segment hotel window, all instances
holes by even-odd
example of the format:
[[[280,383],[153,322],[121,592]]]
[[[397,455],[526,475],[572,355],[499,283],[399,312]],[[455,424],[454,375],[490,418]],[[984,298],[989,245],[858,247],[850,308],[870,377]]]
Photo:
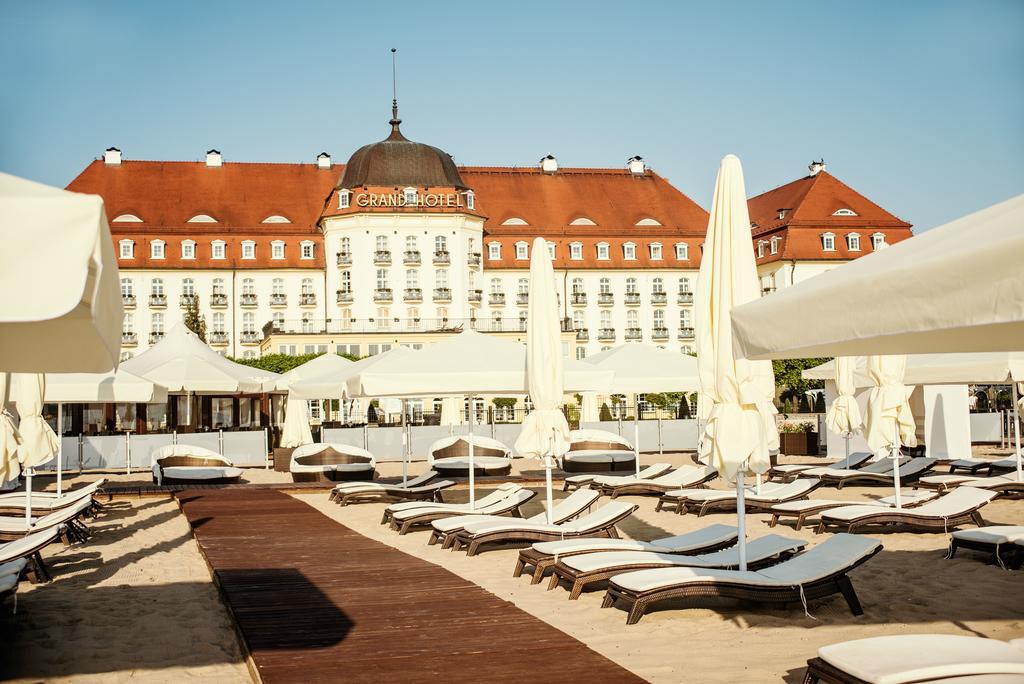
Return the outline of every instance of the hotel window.
[[[162,313],[154,313],[151,318],[152,332],[159,333],[164,333],[164,317]]]
[[[342,329],[349,330],[353,321],[351,315],[351,309],[347,308],[342,308],[339,314]],[[358,348],[358,345],[352,345],[354,346]]]
[[[182,283],[182,294],[190,297],[194,295],[195,291],[194,280],[191,278],[185,278]]]
[[[226,243],[221,240],[215,240],[211,243],[212,251],[212,259],[225,259]]]
[[[156,278],[151,281],[151,295],[158,296],[162,296],[164,293],[164,285],[163,280],[159,278]]]
[[[119,241],[120,257],[122,259],[130,259],[134,258],[134,241],[127,239],[123,239]]]
[[[871,237],[872,243],[872,247],[875,251],[879,249],[886,245],[885,239],[885,235],[882,233],[874,233]]]
[[[573,242],[575,243],[570,243],[570,259],[575,260],[583,260],[583,248],[582,244],[578,242]]]
[[[129,334],[133,333],[133,315],[129,312],[124,314],[122,322],[122,333]]]
[[[586,327],[585,320],[585,315],[583,311],[577,310],[573,312],[573,328],[576,330],[580,330]]]
[[[664,293],[664,280],[660,277],[655,277],[652,282],[652,293]]]
[[[252,312],[245,312],[243,315],[243,332],[250,333],[255,332],[255,314]]]
[[[517,282],[517,294],[528,294],[529,290],[529,283],[528,279],[524,278],[520,278]]]
[[[524,260],[528,259],[528,244],[525,242],[517,242],[515,246],[515,258],[518,260]]]
[[[500,312],[493,312],[491,315],[491,320],[490,331],[501,331],[503,326],[502,316]]]
[[[411,252],[418,251],[418,241],[416,236],[412,235],[408,235],[405,239],[405,250]]]
[[[285,320],[283,312],[274,312],[272,315],[272,326],[274,331],[278,332],[282,332],[284,329],[284,322]]]
[[[242,250],[241,251],[242,259],[255,259],[255,251],[256,245],[254,241],[242,241],[241,246]]]
[[[346,189],[342,189],[339,193],[339,209],[345,209],[349,208],[350,204],[350,191]]]
[[[854,211],[848,208],[843,208],[836,210],[833,214],[833,216],[841,216],[852,217],[858,215]]]
[[[271,258],[276,260],[280,260],[285,258],[285,243],[282,241],[272,241],[271,244],[271,249],[272,251]]]
[[[639,323],[638,312],[634,309],[627,310],[627,328],[639,328]]]
[[[303,241],[300,245],[300,252],[301,258],[306,260],[313,259],[315,255],[315,243],[312,241]]]
[[[860,240],[860,235],[856,233],[849,233],[847,236],[847,246],[850,251],[861,251]]]
[[[675,243],[675,248],[676,260],[688,260],[688,243]]]
[[[650,254],[650,258],[653,260],[663,260],[663,251],[661,243],[653,243],[649,246]]]
[[[633,277],[626,278],[626,294],[634,294],[638,293],[638,288],[637,279]]]
[[[378,235],[375,239],[375,247],[376,251],[387,251],[389,248],[389,244],[388,237],[384,235]]]
[[[391,321],[390,310],[382,307],[377,309],[376,324],[377,329],[389,329]]]
[[[254,279],[250,278],[245,278],[242,282],[242,295],[251,295],[255,294],[255,284]]]
[[[493,260],[497,260],[501,258],[501,244],[497,242],[492,242],[488,244],[488,258]]]
[[[679,313],[679,328],[691,328],[691,313],[689,309],[681,309]]]
[[[518,328],[520,332],[526,331],[527,327],[527,317],[528,315],[526,311],[521,311],[518,315]]]
[[[301,282],[301,294],[306,295],[313,295],[313,280],[310,278],[304,278]]]
[[[340,243],[340,253],[345,254],[350,254],[351,250],[349,237],[342,237]]]
[[[281,278],[274,278],[272,281],[272,295],[284,295],[284,280]]]
[[[606,277],[604,277],[599,280],[599,294],[611,294],[610,279]]]
[[[439,235],[435,237],[435,253],[442,253],[447,252],[447,237]]]
[[[665,313],[663,309],[656,309],[653,314],[653,327],[657,329],[658,328],[665,328]]]
[[[475,193],[470,190],[466,192],[466,199],[467,209],[471,210],[475,210]]]
[[[308,312],[302,313],[301,322],[302,333],[310,333],[314,332],[313,320],[312,319],[312,314]]]
[[[381,290],[389,289],[389,273],[388,269],[376,269],[376,289]]]
[[[128,278],[123,278],[120,280],[121,288],[121,293],[123,298],[131,297],[133,294],[133,281]]]
[[[821,234],[822,246],[824,251],[835,251],[835,234],[828,232]]]
[[[404,189],[404,199],[406,205],[415,206],[417,201],[417,193],[415,187],[408,187]]]
[[[608,243],[601,242],[596,244],[597,258],[600,260],[609,260],[609,247]]]
[[[574,278],[571,282],[572,294],[580,294],[584,292],[584,283],[582,278]]]
[[[195,259],[195,242],[191,240],[186,240],[182,242],[181,249],[181,255],[182,259],[192,260]]]
[[[213,282],[212,289],[212,293],[215,295],[221,295],[225,294],[225,289],[224,280],[221,278],[215,278]]]
[[[686,277],[679,278],[679,293],[691,293],[691,286],[690,279]]]
[[[600,314],[600,327],[603,329],[608,329],[612,328],[612,323],[611,312],[607,310],[602,310]]]
[[[629,260],[636,260],[636,245],[633,243],[625,243],[623,246],[623,253],[624,259]]]
[[[225,317],[224,313],[217,312],[213,314],[212,321],[212,332],[224,333],[225,329]]]
[[[418,288],[418,269],[407,269],[405,280],[407,289],[413,289]]]
[[[496,278],[492,278],[490,281],[490,293],[494,295],[498,295],[502,293],[502,284],[500,279]]]
[[[778,253],[780,242],[781,244],[781,238],[777,236],[771,238],[770,243],[770,253],[773,255]]]
[[[576,360],[584,360],[586,357],[586,348],[582,346],[577,346],[575,352]]]
[[[341,272],[340,283],[340,291],[344,293],[352,293],[352,286],[351,271],[346,270]]]
[[[546,243],[550,259],[554,260],[556,255],[556,247],[554,243],[548,242]]]
[[[757,257],[762,259],[765,255],[765,249],[767,245],[767,241],[759,240],[757,246]]]
[[[444,307],[439,307],[437,310],[437,315],[439,319],[443,322],[447,322],[448,318],[448,309]]]
[[[449,283],[448,274],[448,269],[438,269],[435,273],[435,288],[447,288]]]
[[[165,245],[164,241],[160,240],[154,240],[151,244],[151,258],[156,259],[164,259],[165,255]]]
[[[413,322],[419,322],[420,318],[420,312],[419,308],[413,307],[407,308],[407,315],[411,320]]]

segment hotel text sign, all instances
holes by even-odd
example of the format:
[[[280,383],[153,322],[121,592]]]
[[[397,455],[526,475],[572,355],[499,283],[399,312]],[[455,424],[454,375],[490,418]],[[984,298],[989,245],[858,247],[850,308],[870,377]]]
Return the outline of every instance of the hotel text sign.
[[[414,201],[403,193],[387,193],[383,194],[371,193],[359,193],[355,198],[357,207],[428,207],[435,208],[444,207],[459,208],[463,206],[462,193],[427,193],[417,194]]]

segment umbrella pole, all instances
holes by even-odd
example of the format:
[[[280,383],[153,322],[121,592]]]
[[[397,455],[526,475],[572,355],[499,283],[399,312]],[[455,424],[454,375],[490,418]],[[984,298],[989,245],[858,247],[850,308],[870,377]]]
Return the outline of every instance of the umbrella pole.
[[[402,398],[401,405],[402,416],[401,420],[403,455],[403,478],[402,483],[405,487],[408,478],[409,454],[409,450],[407,441],[406,426],[406,399]]]
[[[634,429],[634,455],[636,476],[639,476],[640,470],[639,421],[640,406],[639,404],[638,395],[634,395],[635,412]]]
[[[745,572],[747,568],[746,551],[746,531],[744,470],[747,464],[745,463],[740,466],[736,476],[736,485],[737,499],[736,503],[738,536],[739,570]]]
[[[1020,434],[1019,409],[1018,405],[1019,395],[1016,381],[1011,378],[1012,396],[1013,404],[1011,408],[1013,419],[1015,445],[1016,465],[1017,481],[1024,481],[1024,474],[1022,474],[1022,460]]]
[[[547,515],[547,524],[553,524],[553,498],[552,475],[553,448],[556,432],[553,428],[552,434],[551,447],[548,454],[545,454],[545,467]]]
[[[844,433],[845,449],[845,456],[843,468],[845,469],[849,467],[850,445],[850,441],[852,433],[848,431]]]
[[[27,528],[31,529],[32,513],[32,479],[34,472],[34,468],[25,468],[26,488],[26,506],[25,519]]]
[[[891,457],[893,464],[893,478],[895,489],[894,505],[896,509],[901,509],[901,491],[899,471],[900,453],[899,421],[898,416],[894,421],[894,436],[891,445]]]
[[[63,443],[63,407],[62,403],[58,402],[57,407],[57,437],[58,441],[57,458],[57,477],[56,484],[58,497],[62,496],[62,463],[63,451],[62,447]]]
[[[468,429],[469,445],[469,498],[470,510],[475,509],[475,459],[473,419],[472,410],[473,412],[473,396],[469,395],[468,399],[469,413],[469,425]]]

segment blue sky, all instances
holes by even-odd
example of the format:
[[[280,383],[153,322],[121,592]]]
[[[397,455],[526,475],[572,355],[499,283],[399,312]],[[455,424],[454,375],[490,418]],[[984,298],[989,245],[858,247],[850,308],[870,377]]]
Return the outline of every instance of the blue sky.
[[[222,150],[227,161],[310,161],[324,149],[342,161],[358,146],[386,136],[391,94],[389,48],[399,47],[399,97],[405,135],[449,151],[461,164],[530,165],[549,152],[570,166],[620,166],[634,153],[707,208],[719,159],[729,152],[741,156],[751,195],[803,176],[810,159],[823,156],[834,174],[922,230],[1024,191],[1024,3],[1015,0],[701,3],[506,2],[502,3],[58,2],[39,0],[0,4],[0,170],[63,186],[110,144],[121,148],[128,159],[199,159],[210,146]]]

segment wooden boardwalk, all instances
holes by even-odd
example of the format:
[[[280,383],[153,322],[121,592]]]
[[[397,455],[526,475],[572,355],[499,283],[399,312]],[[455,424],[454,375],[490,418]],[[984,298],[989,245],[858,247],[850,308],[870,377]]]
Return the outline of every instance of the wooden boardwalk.
[[[282,492],[269,489],[226,489],[185,491],[176,495],[238,626],[260,677],[266,682],[436,682],[520,682],[539,681],[638,682],[642,680],[576,640],[474,584],[442,568],[365,537]]]

